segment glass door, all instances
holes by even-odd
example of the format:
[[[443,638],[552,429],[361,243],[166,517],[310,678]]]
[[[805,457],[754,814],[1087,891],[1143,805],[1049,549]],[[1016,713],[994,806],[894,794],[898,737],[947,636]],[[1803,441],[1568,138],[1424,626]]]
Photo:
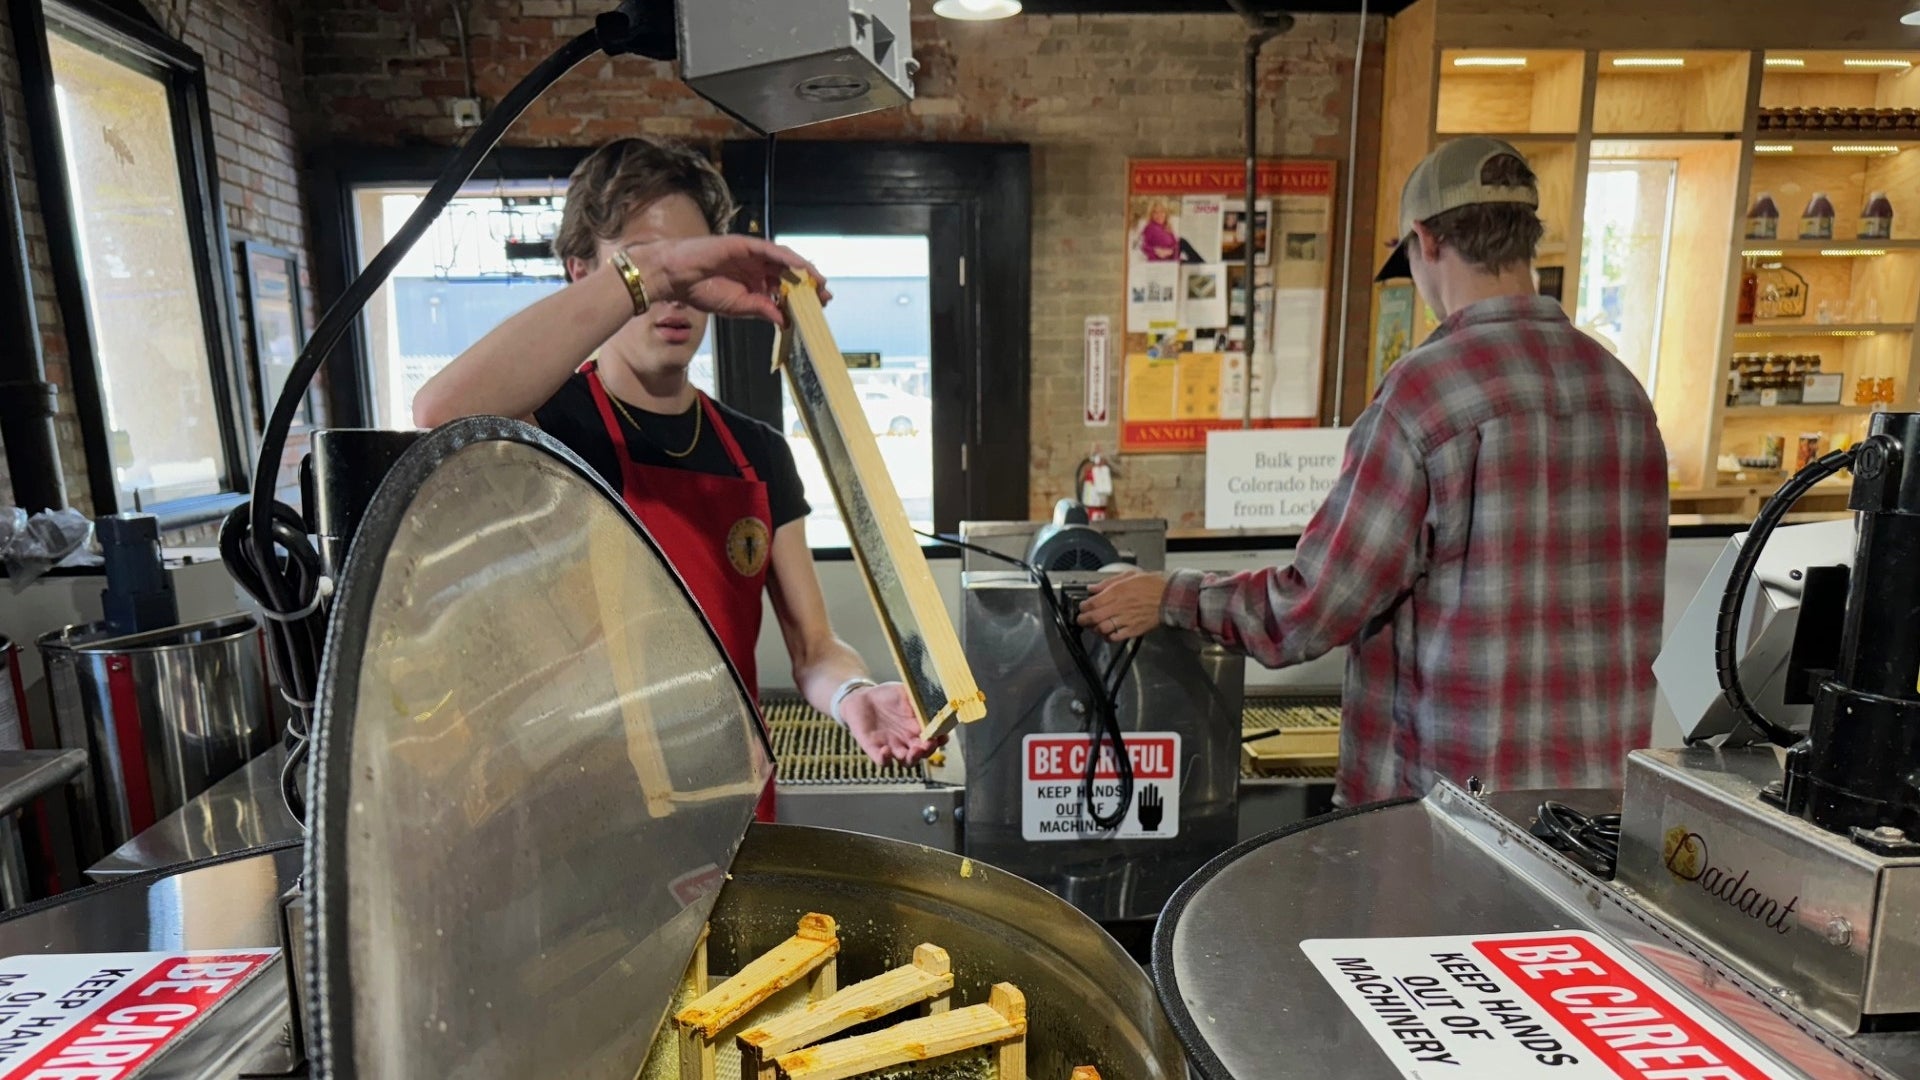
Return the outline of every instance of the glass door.
[[[925,531],[934,529],[935,426],[932,373],[932,330],[930,318],[930,246],[927,236],[867,236],[823,233],[782,233],[778,240],[809,258],[830,281],[834,299],[826,308],[827,322],[845,358],[867,422],[914,528]],[[813,508],[808,524],[808,541],[818,547],[848,547],[849,535],[832,497],[823,468],[783,380],[782,387],[782,424]]]

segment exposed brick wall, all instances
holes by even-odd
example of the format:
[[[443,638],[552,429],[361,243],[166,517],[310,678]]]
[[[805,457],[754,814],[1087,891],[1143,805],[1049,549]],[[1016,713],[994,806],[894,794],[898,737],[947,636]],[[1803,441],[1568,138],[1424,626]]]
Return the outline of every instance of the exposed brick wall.
[[[199,53],[205,62],[221,190],[236,276],[241,272],[237,244],[248,239],[265,241],[295,251],[305,269],[309,257],[293,124],[302,78],[294,45],[294,18],[289,0],[144,0],[162,26]],[[0,32],[0,107],[5,111],[11,165],[18,175],[50,382],[62,387],[59,422],[61,460],[72,503],[92,510],[63,324],[55,298],[45,222],[39,205],[37,173],[26,140],[24,103],[10,25]],[[240,328],[234,357],[254,394],[250,318],[243,295],[237,301]],[[210,538],[209,528],[168,537],[173,542],[199,542]],[[312,324],[311,295],[307,323]]]
[[[930,0],[915,0],[914,51],[923,66],[914,105],[796,133],[795,137],[1007,141],[1033,146],[1032,507],[1039,514],[1068,489],[1069,471],[1096,439],[1112,448],[1114,429],[1088,429],[1081,423],[1080,332],[1088,314],[1122,315],[1124,165],[1128,156],[1240,156],[1244,106],[1240,91],[1244,30],[1236,16],[1024,17],[1000,23],[962,24],[930,17]],[[463,67],[448,5],[380,0],[332,0],[302,23],[302,52],[313,109],[308,128],[315,142],[447,144],[457,139],[447,99],[464,93]],[[670,66],[628,58],[586,62],[537,104],[505,140],[511,144],[586,146],[638,131],[710,142],[748,134],[675,81]],[[1357,17],[1306,16],[1263,54],[1261,123],[1264,148],[1280,154],[1339,159],[1344,176]],[[475,77],[480,95],[494,102],[540,57],[589,25],[604,0],[472,0],[469,24]],[[1119,499],[1125,514],[1167,516],[1178,527],[1201,524],[1204,464],[1200,455],[1155,455],[1124,460]],[[1356,281],[1364,283],[1372,251],[1374,141],[1383,50],[1375,47],[1363,68],[1372,104],[1364,113],[1358,193]],[[1354,371],[1365,351],[1367,291],[1359,284],[1349,309]],[[1347,380],[1350,404],[1363,393],[1363,378]],[[1385,29],[1378,19],[1367,28],[1377,46]]]

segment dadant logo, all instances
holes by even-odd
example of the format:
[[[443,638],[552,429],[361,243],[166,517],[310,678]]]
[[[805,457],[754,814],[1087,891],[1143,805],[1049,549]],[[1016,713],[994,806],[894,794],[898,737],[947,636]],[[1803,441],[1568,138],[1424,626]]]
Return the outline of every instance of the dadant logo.
[[[1799,899],[1796,895],[1782,903],[1776,898],[1747,883],[1750,871],[1745,868],[1735,869],[1712,864],[1706,838],[1682,825],[1667,829],[1663,838],[1663,865],[1678,881],[1698,885],[1710,895],[1781,935],[1789,933],[1793,927],[1786,921],[1796,908]]]

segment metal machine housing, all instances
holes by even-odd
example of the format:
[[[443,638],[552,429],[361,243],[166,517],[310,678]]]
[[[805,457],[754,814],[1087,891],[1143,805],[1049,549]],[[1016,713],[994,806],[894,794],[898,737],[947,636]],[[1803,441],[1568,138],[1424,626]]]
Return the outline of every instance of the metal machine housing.
[[[681,77],[691,88],[731,114],[763,132],[774,132],[905,104],[913,99],[909,1],[905,0],[785,0],[778,4],[717,3],[712,0],[680,0],[678,6]]]
[[[1023,839],[1023,735],[1081,733],[1087,731],[1086,693],[1050,623],[1038,587],[1024,572],[995,570],[963,572],[962,643],[992,707],[985,719],[960,729],[967,766],[965,852],[1015,872],[1054,892],[1098,920],[1122,920],[1154,916],[1179,882],[1238,839],[1239,735],[1243,701],[1244,659],[1189,632],[1158,631],[1145,637],[1121,699],[1119,723],[1125,732],[1172,731],[1182,735],[1178,838],[1164,840],[1107,838],[1036,842]],[[1054,583],[1067,591],[1082,590],[1105,574],[1055,574]]]
[[[1920,1011],[1920,858],[1884,857],[1761,801],[1760,790],[1780,777],[1779,755],[1770,747],[1733,751],[1639,751],[1628,760],[1617,882],[1635,891],[1643,903],[1768,986],[1787,987],[1799,1007],[1835,1032],[1850,1034],[1874,1027],[1876,1018]]]

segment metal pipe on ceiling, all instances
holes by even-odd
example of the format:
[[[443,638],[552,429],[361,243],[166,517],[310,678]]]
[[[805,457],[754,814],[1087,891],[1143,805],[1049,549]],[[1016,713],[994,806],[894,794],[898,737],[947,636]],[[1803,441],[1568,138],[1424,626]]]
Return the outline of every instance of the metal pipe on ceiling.
[[[1344,392],[1346,381],[1355,222],[1355,198],[1358,158],[1358,136],[1367,32],[1368,0],[1361,0],[1352,81],[1352,94],[1349,124],[1349,151],[1344,204],[1344,233],[1340,292],[1341,300],[1338,310],[1339,324],[1336,357],[1332,425],[1344,428]]]
[[[1244,244],[1243,308],[1245,323],[1244,355],[1245,359],[1242,428],[1251,428],[1252,398],[1252,370],[1257,354],[1257,284],[1256,277],[1258,166],[1258,69],[1260,54],[1268,42],[1292,28],[1294,21],[1292,16],[1276,11],[1257,11],[1245,0],[1228,0],[1247,25],[1248,33],[1244,51],[1245,157],[1245,197],[1243,217],[1247,238]],[[1270,234],[1277,226],[1277,205],[1269,220]],[[1231,304],[1232,291],[1229,287],[1228,296]]]

